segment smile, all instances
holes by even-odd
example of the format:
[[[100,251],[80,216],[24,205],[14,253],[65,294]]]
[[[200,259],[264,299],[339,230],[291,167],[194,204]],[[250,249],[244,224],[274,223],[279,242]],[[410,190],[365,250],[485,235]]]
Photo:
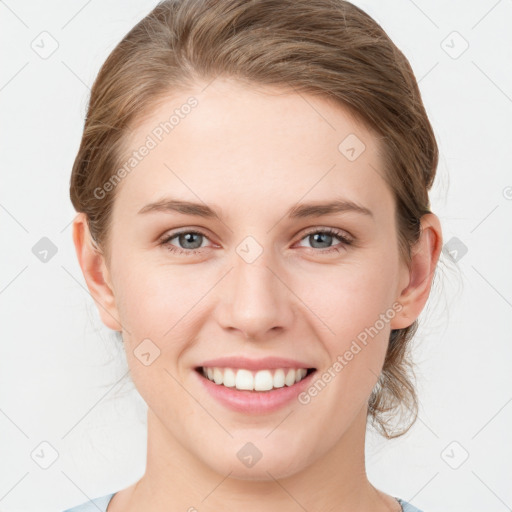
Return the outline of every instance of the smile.
[[[199,362],[193,369],[193,374],[198,379],[199,389],[206,394],[205,400],[213,399],[217,403],[223,407],[235,412],[250,415],[270,414],[289,406],[299,403],[297,398],[300,393],[310,385],[317,371],[316,367],[310,367],[307,361],[312,361],[311,357],[301,360],[284,357],[270,356],[259,358],[236,355],[228,355]]]
[[[239,390],[263,392],[285,387],[290,387],[304,379],[304,378],[315,370],[312,368],[288,368],[266,369],[254,371],[243,369],[212,367],[201,367],[197,369],[204,377],[218,385]]]

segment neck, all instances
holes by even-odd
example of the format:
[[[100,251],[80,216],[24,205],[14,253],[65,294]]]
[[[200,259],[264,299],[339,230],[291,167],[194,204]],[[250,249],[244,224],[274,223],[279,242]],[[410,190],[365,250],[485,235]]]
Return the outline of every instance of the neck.
[[[169,511],[211,512],[221,510],[243,510],[247,512],[295,512],[300,509],[343,512],[384,511],[394,511],[402,509],[398,503],[388,496],[374,488],[368,480],[365,469],[364,450],[366,427],[366,408],[362,408],[354,422],[330,451],[322,454],[308,467],[288,477],[277,479],[268,472],[265,480],[243,480],[230,477],[229,468],[224,475],[215,472],[184,447],[165,427],[152,411],[148,409],[148,445],[146,471],[143,477],[132,488],[122,510]]]

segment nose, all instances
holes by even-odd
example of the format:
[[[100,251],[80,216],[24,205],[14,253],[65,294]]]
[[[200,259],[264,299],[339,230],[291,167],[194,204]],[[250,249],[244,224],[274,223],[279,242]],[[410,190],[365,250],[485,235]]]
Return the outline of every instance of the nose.
[[[229,331],[239,331],[248,339],[255,341],[266,339],[277,334],[282,331],[291,327],[293,320],[293,295],[286,283],[286,273],[267,256],[270,251],[264,251],[254,262],[248,262],[236,253],[233,259],[233,268],[223,280],[219,294],[219,303],[217,309],[217,319],[222,328]]]

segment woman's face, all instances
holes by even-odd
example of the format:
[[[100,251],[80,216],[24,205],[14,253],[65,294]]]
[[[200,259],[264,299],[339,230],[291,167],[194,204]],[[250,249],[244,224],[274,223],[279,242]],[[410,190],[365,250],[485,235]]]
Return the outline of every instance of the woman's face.
[[[253,87],[220,78],[205,88],[178,93],[164,101],[132,133],[126,158],[135,157],[119,175],[110,231],[109,283],[115,297],[109,312],[120,320],[131,375],[152,416],[152,428],[160,431],[159,439],[172,439],[196,460],[219,473],[243,479],[266,479],[294,474],[336,450],[343,438],[364,430],[367,401],[382,368],[391,329],[409,325],[400,312],[399,294],[410,283],[408,270],[399,257],[393,196],[385,183],[376,138],[339,106],[309,95]],[[290,369],[310,369],[306,377],[294,385]],[[215,379],[226,379],[226,385],[209,381],[201,372],[207,366]],[[103,320],[120,329],[106,314]],[[247,389],[256,384],[261,391]]]

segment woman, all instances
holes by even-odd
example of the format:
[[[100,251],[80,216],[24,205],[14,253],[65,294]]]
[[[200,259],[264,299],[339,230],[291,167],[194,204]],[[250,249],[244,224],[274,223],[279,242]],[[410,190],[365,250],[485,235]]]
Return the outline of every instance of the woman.
[[[194,510],[404,512],[418,511],[413,505],[375,488],[367,479],[364,456],[365,436],[368,419],[388,439],[405,433],[414,421],[418,401],[408,374],[407,349],[429,295],[442,244],[441,222],[430,210],[428,194],[435,176],[439,151],[409,63],[376,22],[358,8],[342,0],[201,0],[163,1],[127,34],[106,60],[93,86],[83,136],[71,177],[71,199],[78,213],[73,226],[78,260],[103,322],[121,335],[133,381],[148,406],[148,443],[146,473],[129,487],[70,510],[105,510],[109,512]],[[404,419],[404,410],[414,413],[408,424]]]

